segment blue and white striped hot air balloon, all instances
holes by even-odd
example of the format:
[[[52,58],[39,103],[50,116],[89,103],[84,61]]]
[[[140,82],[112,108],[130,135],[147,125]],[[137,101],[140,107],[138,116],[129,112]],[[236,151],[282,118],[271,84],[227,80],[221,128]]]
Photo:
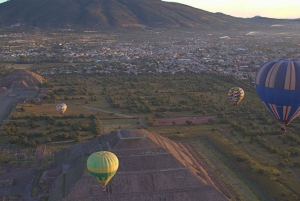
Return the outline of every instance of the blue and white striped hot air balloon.
[[[268,62],[262,65],[258,70],[256,74],[255,81],[256,89],[258,94],[260,98],[268,109],[273,115],[276,118],[287,125],[295,118],[300,114],[300,60],[294,59],[284,59],[280,58]]]

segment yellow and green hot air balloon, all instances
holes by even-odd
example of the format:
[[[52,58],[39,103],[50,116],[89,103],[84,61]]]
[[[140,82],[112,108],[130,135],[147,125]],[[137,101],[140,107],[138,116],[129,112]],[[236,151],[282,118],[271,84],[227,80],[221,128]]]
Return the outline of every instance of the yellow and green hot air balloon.
[[[119,161],[116,155],[110,152],[106,151],[99,151],[101,152],[96,152],[90,155],[87,161],[87,168],[91,175],[96,178],[98,182],[102,185],[104,191],[106,188],[107,184],[115,174],[117,172],[119,164]]]

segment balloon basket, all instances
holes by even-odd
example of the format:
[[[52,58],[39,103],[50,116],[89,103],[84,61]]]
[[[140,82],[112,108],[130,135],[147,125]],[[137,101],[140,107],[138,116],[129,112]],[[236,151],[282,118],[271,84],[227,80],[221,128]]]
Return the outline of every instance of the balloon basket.
[[[280,131],[283,135],[286,131],[286,127],[285,126],[281,126]]]

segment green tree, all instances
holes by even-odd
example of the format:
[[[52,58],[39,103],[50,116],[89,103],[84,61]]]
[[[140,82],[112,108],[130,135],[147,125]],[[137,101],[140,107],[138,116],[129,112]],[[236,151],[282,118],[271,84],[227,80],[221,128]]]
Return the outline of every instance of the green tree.
[[[46,137],[46,142],[49,143],[53,140],[49,137],[47,139]]]
[[[81,142],[82,141],[82,137],[79,135],[78,134],[75,138],[76,143],[77,142]]]
[[[188,125],[192,125],[194,123],[190,120],[186,120],[186,124]]]

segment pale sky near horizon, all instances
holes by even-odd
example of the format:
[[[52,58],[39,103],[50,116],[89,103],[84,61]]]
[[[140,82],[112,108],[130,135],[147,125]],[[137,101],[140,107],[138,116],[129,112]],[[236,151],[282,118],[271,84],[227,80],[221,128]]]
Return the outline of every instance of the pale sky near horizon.
[[[241,17],[245,18],[249,17],[253,17],[257,15],[264,17],[277,18],[300,18],[300,11],[299,13],[300,5],[300,0],[162,0],[168,2],[175,2],[187,5],[207,11],[215,13],[215,12],[219,12],[236,17]],[[0,0],[1,4],[7,0]]]
[[[175,2],[187,5],[207,11],[212,12],[219,12],[236,17],[241,17],[245,18],[249,17],[253,17],[257,15],[264,17],[275,18],[300,18],[300,11],[299,13],[300,5],[300,0],[162,0],[168,2]]]

